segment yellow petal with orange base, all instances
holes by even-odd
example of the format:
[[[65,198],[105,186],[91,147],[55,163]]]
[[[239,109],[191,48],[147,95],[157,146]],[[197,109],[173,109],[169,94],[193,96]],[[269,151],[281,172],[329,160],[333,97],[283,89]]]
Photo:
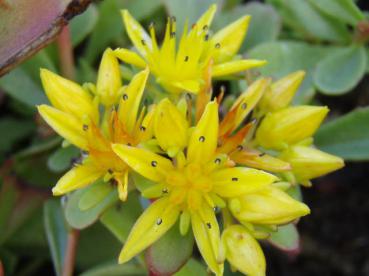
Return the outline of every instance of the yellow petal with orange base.
[[[40,114],[45,121],[61,136],[67,140],[71,143],[80,148],[86,150],[88,149],[88,145],[87,136],[83,129],[84,127],[82,122],[72,115],[61,111],[55,108],[45,105],[41,105],[37,107]]]
[[[158,200],[151,204],[138,219],[132,228],[125,244],[120,254],[119,259],[119,264],[125,263],[155,242],[161,237],[174,225],[178,218],[180,211],[174,206],[170,205],[167,197]]]
[[[53,195],[57,196],[65,194],[74,190],[82,188],[92,183],[103,175],[102,171],[92,164],[87,162],[87,163],[74,167],[65,174],[59,180],[53,189],[52,188]]]
[[[215,101],[208,103],[203,114],[198,123],[192,132],[189,141],[187,152],[187,158],[188,162],[192,163],[200,163],[204,164],[210,160],[214,154],[217,146],[218,132],[218,105]]]
[[[152,152],[144,149],[132,147],[120,144],[114,144],[112,147],[114,152],[129,166],[138,173],[147,178],[153,181],[158,182],[163,180],[169,171],[173,170],[173,166],[170,160]]]

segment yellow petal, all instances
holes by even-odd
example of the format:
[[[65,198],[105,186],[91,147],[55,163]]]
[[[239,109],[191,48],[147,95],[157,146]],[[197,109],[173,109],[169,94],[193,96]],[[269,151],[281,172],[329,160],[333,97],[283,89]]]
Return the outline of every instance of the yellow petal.
[[[157,182],[162,181],[165,177],[168,171],[173,170],[173,166],[170,160],[152,152],[147,150],[128,146],[119,144],[114,144],[112,147],[114,152],[129,166],[138,173],[147,178],[153,181]]]
[[[291,102],[305,76],[305,71],[297,71],[292,73],[273,83],[271,89],[266,92],[261,100],[260,105],[264,110],[271,111],[275,111],[287,107]]]
[[[136,48],[144,58],[148,55],[148,50],[151,49],[152,45],[151,39],[150,37],[140,24],[135,20],[129,12],[128,10],[123,10],[122,13],[123,20],[126,28],[127,33],[130,39]]]
[[[213,183],[213,191],[222,197],[237,197],[247,193],[251,193],[262,189],[268,186],[278,179],[273,175],[260,170],[253,169],[249,168],[239,167],[229,168],[215,171],[210,176]]]
[[[247,194],[239,198],[240,204],[241,204],[239,213],[233,211],[233,215],[239,220],[257,224],[284,224],[306,215],[310,213],[310,209],[304,204],[294,199],[284,192],[276,188],[268,187],[253,194]]]
[[[167,197],[158,200],[151,204],[138,219],[134,225],[120,254],[119,259],[119,264],[129,261],[133,257],[148,247],[160,238],[174,225],[178,218],[180,211],[174,206],[170,205]]]
[[[183,115],[173,103],[171,103],[169,99],[166,98],[160,102],[157,108],[155,116],[154,129],[155,138],[156,137],[161,148],[166,151],[175,149],[175,153],[183,149],[187,145],[188,131],[188,123]]]
[[[287,162],[284,161],[280,159],[267,154],[261,153],[252,156],[243,151],[238,151],[236,152],[231,154],[231,159],[237,163],[238,164],[247,166],[272,172],[282,172],[291,170],[291,165]]]
[[[254,108],[259,101],[270,84],[270,78],[261,78],[253,83],[245,92],[240,95],[232,106],[231,111],[235,109],[237,110],[234,120],[232,130],[236,129],[244,120],[246,117]]]
[[[118,61],[113,52],[109,47],[104,53],[100,64],[98,72],[97,81],[96,91],[99,96],[102,103],[106,106],[110,106],[118,103],[119,97],[119,91],[122,85],[120,69]]]
[[[279,150],[284,148],[286,144],[289,145],[294,144],[312,136],[316,131],[329,111],[327,107],[309,106],[297,106],[283,109],[282,110],[267,114],[258,129],[256,134],[256,138],[259,144],[264,147],[267,148]]]
[[[217,7],[217,5],[216,4],[212,4],[206,12],[197,20],[196,25],[199,27],[197,28],[200,32],[201,31],[205,28],[209,28],[211,24],[215,14]]]
[[[128,179],[129,173],[127,169],[125,172],[121,173],[113,177],[117,180],[118,190],[119,199],[122,201],[126,201],[128,193]]]
[[[344,161],[340,158],[336,156],[329,154],[314,148],[302,146],[293,146],[287,150],[282,153],[280,157],[290,163],[292,167],[292,170],[296,177],[300,181],[304,181],[319,177],[339,169],[344,166]]]
[[[122,122],[127,132],[131,134],[133,130],[136,123],[138,111],[147,80],[149,74],[149,70],[145,69],[134,76],[130,83],[125,89],[120,101],[118,113],[120,121]]]
[[[248,59],[244,60],[236,60],[218,64],[213,67],[212,76],[214,77],[218,77],[225,76],[240,72],[251,68],[263,66],[267,62],[264,60],[259,60]]]
[[[204,112],[197,125],[194,129],[191,135],[189,140],[189,144],[187,152],[187,160],[190,162],[201,163],[203,164],[210,160],[214,154],[217,146],[218,130],[218,104],[214,101],[207,104]]]
[[[103,175],[103,172],[97,168],[97,167],[90,163],[86,163],[81,165],[78,165],[70,170],[60,178],[55,187],[52,189],[53,195],[58,196],[72,191],[78,189],[82,188],[92,183]]]
[[[250,234],[243,226],[239,225],[232,225],[227,227],[222,234],[222,243],[224,244],[226,252],[226,257],[230,264],[245,275],[256,276],[261,276],[265,275],[266,271],[266,263],[264,255],[262,250],[258,242]]]
[[[140,68],[145,68],[146,66],[146,61],[140,57],[137,53],[127,49],[123,48],[119,48],[114,50],[114,53],[117,58],[126,63],[131,64]]]
[[[238,51],[241,46],[246,34],[250,19],[250,16],[244,16],[239,19],[233,22],[227,26],[216,33],[211,40],[213,47],[215,47],[213,56],[215,64],[221,63],[230,60]]]
[[[219,226],[217,221],[213,210],[207,205],[203,205],[203,208],[201,208],[201,212],[195,212],[191,214],[191,222],[194,235],[199,250],[205,261],[211,270],[217,275],[222,275],[223,271],[223,263],[219,260],[220,244],[220,235]]]
[[[71,143],[82,149],[87,150],[88,142],[86,138],[86,134],[84,133],[83,126],[82,122],[77,119],[73,116],[67,113],[61,111],[52,107],[45,105],[38,106],[38,110],[40,114],[43,118],[56,132],[67,140]]]
[[[78,84],[62,77],[46,69],[41,69],[40,74],[41,80],[47,96],[53,106],[60,110],[73,115],[80,119],[87,115],[96,123],[98,114],[94,104],[93,103],[92,96]]]

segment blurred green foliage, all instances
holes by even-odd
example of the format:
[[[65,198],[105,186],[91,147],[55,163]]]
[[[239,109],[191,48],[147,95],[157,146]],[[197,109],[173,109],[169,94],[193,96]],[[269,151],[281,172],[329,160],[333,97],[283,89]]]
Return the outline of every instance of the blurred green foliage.
[[[52,261],[56,274],[61,275],[66,240],[71,227],[81,229],[76,270],[86,276],[113,275],[145,275],[143,256],[125,265],[117,265],[116,261],[121,243],[126,240],[129,230],[140,213],[147,203],[140,201],[134,192],[125,203],[119,202],[115,189],[97,183],[63,198],[50,199],[50,190],[60,175],[68,169],[80,154],[73,146],[60,148],[61,142],[39,118],[36,113],[35,105],[47,102],[39,81],[39,68],[44,67],[56,72],[60,71],[57,45],[53,43],[23,64],[0,79],[0,159],[2,163],[0,185],[0,256],[7,275],[33,275],[51,272],[47,265]],[[232,0],[106,0],[93,2],[85,12],[71,21],[70,26],[76,62],[76,79],[82,82],[95,81],[97,64],[99,58],[106,47],[130,46],[121,19],[119,9],[126,8],[146,27],[153,20],[161,37],[167,15],[176,15],[179,30],[188,16],[191,23],[214,2],[218,4],[218,13],[213,24],[213,31],[217,30],[244,14],[251,14],[252,18],[247,37],[241,49],[241,54],[254,58],[266,59],[269,63],[257,72],[276,79],[297,70],[306,70],[307,74],[294,102],[303,103],[319,102],[318,93],[330,96],[340,96],[347,93],[353,93],[369,70],[369,24],[366,16],[352,0],[267,0],[263,2]],[[369,160],[369,108],[361,108],[343,115],[340,111],[333,111],[333,117],[321,129],[316,137],[316,144],[322,149],[351,161]],[[176,235],[170,231],[148,250],[152,265],[157,269],[168,272],[176,271],[182,264],[187,263],[176,275],[206,275],[205,265],[192,258],[186,263],[192,251],[193,238]],[[271,237],[272,243],[285,250],[297,250],[298,234],[293,225],[289,225]],[[228,95],[238,94],[245,85],[244,81],[236,79],[229,84]],[[132,68],[122,66],[123,74],[128,80],[132,74]],[[164,253],[178,249],[182,254],[172,254],[169,264]],[[300,191],[292,191],[299,196]]]

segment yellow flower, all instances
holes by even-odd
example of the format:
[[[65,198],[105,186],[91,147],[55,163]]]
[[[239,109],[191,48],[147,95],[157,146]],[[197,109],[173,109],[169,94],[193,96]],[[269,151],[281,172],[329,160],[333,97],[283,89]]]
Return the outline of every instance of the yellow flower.
[[[228,258],[239,270],[244,271],[244,265],[238,267],[239,259],[233,256],[238,247],[234,247],[229,239],[225,237],[225,243],[233,248],[226,250],[228,255],[224,255],[220,237],[220,230],[214,210],[218,207],[227,209],[227,202],[238,204],[240,208],[236,210],[233,205],[232,210],[245,221],[250,221],[246,216],[247,210],[251,212],[250,217],[260,214],[256,223],[285,223],[307,214],[309,210],[307,206],[294,200],[282,191],[275,192],[272,183],[276,181],[278,177],[260,170],[243,167],[235,167],[225,154],[217,152],[217,148],[219,133],[218,104],[214,101],[207,104],[203,114],[195,126],[191,128],[185,119],[185,114],[178,112],[173,112],[175,107],[167,100],[163,100],[159,105],[160,107],[156,118],[154,135],[158,136],[158,131],[163,132],[161,138],[157,139],[159,146],[168,152],[172,148],[176,148],[174,157],[170,159],[145,149],[118,144],[113,145],[113,149],[118,156],[134,170],[155,183],[149,188],[142,192],[144,196],[157,199],[141,216],[132,229],[119,257],[120,264],[126,262],[156,241],[180,219],[180,234],[185,234],[191,226],[198,247],[203,257],[211,270],[219,276],[223,273],[224,256]],[[265,268],[265,260],[254,240],[250,238],[244,242],[243,255],[248,249],[257,251],[249,253],[257,258],[255,266],[249,268],[249,272],[259,271],[257,275],[263,275]],[[271,190],[280,197],[274,198],[267,193]],[[249,263],[254,261],[245,256],[244,262]],[[243,202],[254,195],[257,199]],[[174,117],[178,119],[175,124],[170,124]],[[258,201],[265,200],[265,207]],[[265,216],[261,215],[265,210]],[[262,193],[266,189],[265,195]]]
[[[153,110],[145,116],[143,109],[139,115],[139,106],[148,76],[149,71],[145,70],[135,75],[129,85],[123,89],[122,94],[118,102],[116,91],[121,86],[120,75],[110,51],[106,50],[100,68],[96,96],[92,94],[77,84],[61,77],[45,69],[41,69],[41,78],[45,91],[53,106],[43,105],[38,106],[39,112],[46,122],[60,135],[72,144],[81,149],[88,156],[83,159],[82,163],[77,165],[69,171],[61,178],[53,189],[53,195],[61,195],[90,184],[102,177],[106,180],[114,179],[117,183],[120,198],[124,201],[127,195],[128,176],[129,168],[111,149],[111,143],[120,143],[136,145],[151,138],[152,132],[152,122]],[[106,108],[104,117],[99,119],[99,99]],[[119,102],[117,112],[111,105]]]
[[[250,17],[245,15],[210,37],[209,32],[209,28],[216,11],[216,5],[212,5],[189,30],[187,24],[184,29],[177,49],[176,42],[176,19],[173,17],[169,18],[167,23],[164,40],[160,48],[157,42],[154,26],[150,24],[150,36],[143,28],[131,15],[126,9],[122,11],[123,20],[129,37],[137,50],[139,54],[123,48],[117,49],[114,51],[117,57],[125,62],[141,68],[148,65],[151,71],[159,83],[170,92],[175,93],[187,92],[196,93],[204,86],[206,81],[204,76],[207,67],[211,64],[211,77],[223,77],[265,64],[264,60],[253,60],[237,59],[235,56],[241,45],[246,34]]]

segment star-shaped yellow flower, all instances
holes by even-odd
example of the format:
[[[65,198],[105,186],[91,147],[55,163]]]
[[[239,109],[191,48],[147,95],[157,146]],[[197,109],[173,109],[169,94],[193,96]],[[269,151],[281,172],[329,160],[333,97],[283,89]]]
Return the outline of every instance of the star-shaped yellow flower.
[[[61,77],[45,69],[41,69],[41,77],[44,89],[50,101],[53,106],[43,105],[38,106],[39,112],[44,119],[55,131],[69,142],[82,150],[85,156],[81,164],[76,165],[61,178],[53,189],[53,195],[61,195],[76,189],[82,188],[100,178],[106,180],[115,179],[118,186],[119,197],[125,201],[127,194],[128,177],[129,167],[111,150],[111,143],[118,143],[129,144],[134,146],[151,138],[151,124],[153,112],[148,112],[145,117],[145,110],[139,111],[139,107],[149,72],[148,70],[142,71],[133,77],[132,81],[126,87],[122,87],[118,62],[110,49],[105,52],[100,66],[96,89],[92,84],[88,85],[92,91],[87,90],[76,83]],[[99,102],[104,106],[104,116],[100,117],[99,110]]]
[[[310,212],[306,205],[293,199],[283,192],[274,187],[273,183],[277,181],[277,177],[271,174],[260,170],[244,167],[236,167],[225,154],[217,153],[217,147],[219,132],[218,105],[215,101],[208,103],[202,116],[193,129],[188,123],[185,112],[172,104],[168,99],[163,99],[159,104],[155,112],[154,125],[154,134],[162,150],[172,157],[171,159],[145,149],[118,144],[113,145],[114,152],[135,171],[154,182],[153,186],[142,192],[144,196],[157,199],[144,212],[133,227],[120,255],[119,259],[120,263],[126,262],[156,241],[180,219],[180,234],[185,234],[191,226],[198,247],[204,259],[212,271],[218,275],[222,275],[224,258],[228,258],[235,267],[242,271],[252,271],[244,265],[255,261],[261,265],[255,268],[262,275],[265,271],[265,260],[260,248],[255,246],[256,242],[252,236],[252,232],[243,226],[239,225],[248,235],[249,242],[245,241],[250,247],[256,259],[250,260],[246,256],[243,263],[236,260],[232,254],[234,246],[230,245],[230,241],[227,234],[224,240],[225,246],[221,245],[220,229],[215,212],[217,207],[233,214],[234,218],[246,225],[255,223],[260,224],[272,225],[289,222]],[[233,249],[224,251],[224,247],[230,247]]]
[[[158,46],[154,26],[150,24],[150,36],[144,29],[130,14],[126,9],[122,11],[123,20],[129,37],[134,45],[139,54],[128,49],[120,48],[114,51],[117,57],[125,62],[142,68],[148,65],[153,75],[155,75],[157,82],[161,84],[167,91],[174,93],[189,92],[194,93],[198,93],[201,87],[205,85],[206,80],[204,75],[208,67],[211,67],[211,77],[223,77],[265,64],[265,61],[261,60],[241,59],[235,57],[240,47],[246,34],[250,18],[249,16],[244,16],[224,28],[213,35],[210,35],[209,29],[216,10],[216,5],[212,5],[189,30],[187,24],[184,29],[178,45],[176,47],[176,20],[173,16],[168,19],[164,39],[161,47]]]

